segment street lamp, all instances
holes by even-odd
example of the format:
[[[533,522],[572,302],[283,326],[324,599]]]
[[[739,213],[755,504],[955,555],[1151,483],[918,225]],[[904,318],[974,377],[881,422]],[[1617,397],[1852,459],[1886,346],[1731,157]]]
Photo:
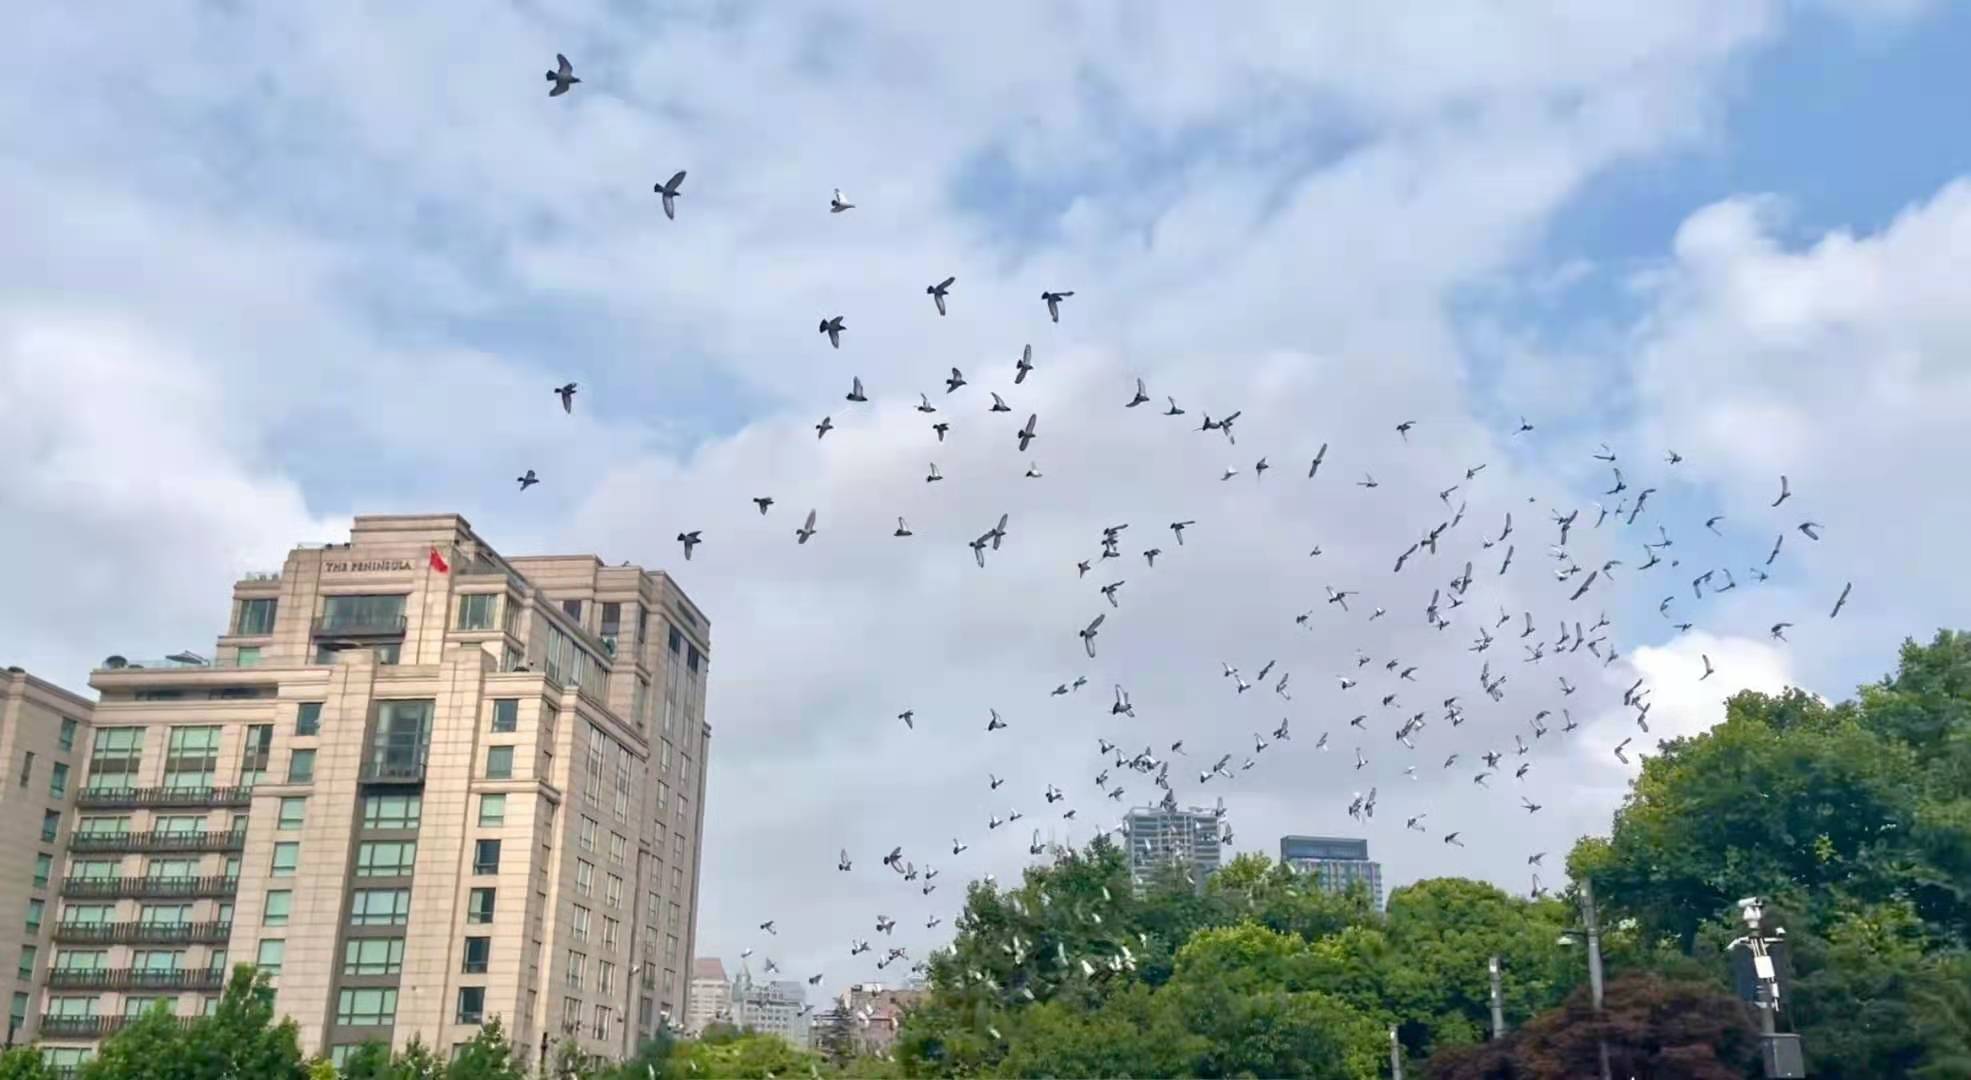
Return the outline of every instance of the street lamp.
[[[1572,946],[1577,938],[1586,941],[1592,1003],[1598,1021],[1602,1015],[1604,995],[1603,967],[1600,946],[1599,926],[1595,908],[1591,881],[1584,877],[1580,883],[1583,923],[1582,928],[1565,928],[1555,943],[1561,946]],[[1605,1041],[1598,1033],[1597,1043],[1600,1080],[1612,1080],[1610,1061]]]
[[[1763,1074],[1770,1078],[1797,1078],[1805,1076],[1803,1050],[1798,1034],[1777,1032],[1776,1016],[1781,1006],[1781,982],[1773,948],[1777,946],[1782,959],[1786,945],[1784,929],[1779,927],[1770,938],[1761,932],[1764,910],[1762,899],[1755,896],[1740,900],[1737,908],[1750,933],[1731,942],[1728,949],[1733,958],[1735,980],[1741,997],[1753,1004],[1760,1015]]]

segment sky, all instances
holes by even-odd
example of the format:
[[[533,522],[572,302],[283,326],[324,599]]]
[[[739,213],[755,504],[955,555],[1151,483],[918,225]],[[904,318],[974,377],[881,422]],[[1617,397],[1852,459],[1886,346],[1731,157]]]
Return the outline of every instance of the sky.
[[[182,0],[129,7],[113,24],[60,4],[14,15],[18,92],[0,101],[0,457],[11,474],[0,488],[0,659],[79,689],[97,659],[206,647],[224,623],[230,582],[369,513],[459,511],[503,553],[580,552],[667,569],[711,619],[710,756],[698,953],[736,962],[745,947],[829,988],[883,977],[853,938],[925,951],[946,939],[968,878],[1017,879],[1032,835],[1078,844],[1163,792],[1098,753],[1098,739],[1165,758],[1181,803],[1225,806],[1236,850],[1275,853],[1282,833],[1365,835],[1390,884],[1464,874],[1525,892],[1528,854],[1547,851],[1551,886],[1575,837],[1605,831],[1641,753],[1717,722],[1729,693],[1797,685],[1836,699],[1892,669],[1898,643],[1965,622],[1971,586],[1958,561],[1971,510],[1958,475],[1971,449],[1971,140],[1960,134],[1971,8],[1916,0],[1453,4],[1425,18],[1363,4],[1002,3],[970,10],[838,2],[254,5]],[[878,865],[892,845],[941,874],[929,897]],[[1439,631],[1423,609],[1471,560],[1472,585]],[[1595,654],[1555,648],[1562,627],[1607,616]],[[541,73],[561,51],[585,81],[551,100]],[[1079,576],[1106,526],[1126,523],[1120,555]],[[1396,556],[1463,505],[1462,521],[1392,574]],[[965,545],[1005,514],[1009,529],[981,569]],[[1656,490],[1633,525],[1594,519],[1647,486]],[[1696,599],[1691,578],[1729,568],[1739,588]],[[1620,695],[1640,677],[1651,694],[1646,733]],[[650,188],[688,169],[673,221]],[[1487,748],[1506,754],[1488,789],[1472,781]],[[1373,786],[1379,811],[1358,824],[1345,809]],[[1582,510],[1561,560],[1554,514]],[[813,327],[840,313],[848,329],[835,350]],[[1106,613],[1092,660],[1075,631]],[[1199,422],[1238,411],[1234,443]],[[1495,702],[1479,686],[1480,665],[1508,678]],[[947,317],[924,288],[954,274]],[[688,564],[673,537],[690,529],[705,540]],[[1022,454],[1014,434],[1031,413],[1040,437]],[[791,534],[811,507],[819,532],[803,546]],[[1039,294],[1072,289],[1054,324]],[[1421,709],[1414,751],[1392,735]],[[549,393],[578,381],[572,417]],[[1136,715],[1109,713],[1120,684]],[[1230,775],[1197,781],[1226,752]]]

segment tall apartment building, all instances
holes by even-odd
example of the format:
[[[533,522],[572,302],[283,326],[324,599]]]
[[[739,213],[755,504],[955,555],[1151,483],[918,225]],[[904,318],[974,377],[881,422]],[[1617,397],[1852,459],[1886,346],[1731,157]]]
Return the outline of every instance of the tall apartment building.
[[[720,959],[694,958],[688,997],[688,1004],[683,1027],[686,1033],[693,1036],[701,1034],[712,1022],[731,1020],[732,986]]]
[[[1160,867],[1173,863],[1188,867],[1195,883],[1201,886],[1204,879],[1219,868],[1221,857],[1220,817],[1213,809],[1195,807],[1182,809],[1167,801],[1163,806],[1133,808],[1124,819],[1124,830],[1132,876],[1139,885],[1150,879]]]
[[[798,980],[777,980],[761,983],[754,980],[750,972],[742,967],[741,975],[732,983],[731,1022],[741,1028],[778,1035],[798,1049],[808,1046],[808,1031],[805,986]]]
[[[1340,892],[1358,882],[1367,889],[1376,910],[1382,910],[1384,899],[1381,865],[1370,858],[1366,839],[1310,836],[1283,836],[1280,841],[1280,861],[1298,871],[1310,874],[1321,889],[1333,893]]]
[[[88,749],[93,702],[13,667],[0,673],[0,951],[0,957],[18,959],[8,999],[7,1045],[28,1041],[36,1035],[38,1014],[33,1008],[35,993],[50,965],[55,917],[57,870],[73,824],[72,806],[81,783],[81,762]]]
[[[367,1038],[452,1047],[497,1015],[530,1057],[563,1039],[612,1058],[688,1008],[709,728],[702,716],[709,650],[707,621],[666,574],[580,556],[502,558],[457,515],[357,517],[348,542],[297,546],[279,572],[250,574],[234,585],[230,618],[209,661],[186,654],[156,663],[110,657],[90,678],[99,695],[80,792],[38,1033],[55,1061],[71,1060],[160,996],[186,1016],[211,1007],[228,963],[250,961],[274,975],[276,1010],[297,1020],[304,1047],[340,1057]]]

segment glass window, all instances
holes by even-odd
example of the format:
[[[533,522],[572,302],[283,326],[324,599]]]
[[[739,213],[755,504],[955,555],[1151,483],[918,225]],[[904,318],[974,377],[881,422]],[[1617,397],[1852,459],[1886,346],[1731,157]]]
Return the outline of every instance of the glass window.
[[[148,862],[145,875],[147,880],[189,880],[197,877],[197,860],[193,858],[174,858],[152,857]]]
[[[93,735],[92,752],[87,785],[90,790],[124,790],[134,787],[142,755],[144,729],[137,727],[98,729]]]
[[[35,751],[25,751],[19,778],[20,787],[27,787],[30,781],[36,757]]]
[[[255,967],[271,976],[276,976],[281,972],[284,961],[285,939],[262,939],[258,944]]]
[[[587,908],[580,905],[573,905],[571,931],[572,937],[575,942],[581,944],[586,944],[590,938],[591,916],[591,911]]]
[[[480,795],[478,818],[478,824],[482,827],[495,827],[503,825],[506,801],[505,794],[494,793]]]
[[[421,822],[421,795],[374,795],[365,797],[363,804],[363,825],[366,829],[381,830],[418,830]]]
[[[356,873],[357,877],[396,876],[407,876],[412,873],[417,847],[416,841],[364,841],[359,846]]]
[[[35,888],[45,888],[49,881],[52,869],[53,857],[51,853],[42,852],[37,854],[33,882]]]
[[[475,842],[473,869],[475,875],[497,874],[499,869],[501,841],[497,839],[480,839]]]
[[[260,663],[262,656],[262,646],[241,646],[236,649],[236,663],[238,667],[244,668],[256,666]]]
[[[181,726],[170,729],[163,780],[165,787],[173,789],[209,789],[214,785],[221,730],[218,726]]]
[[[59,834],[62,812],[54,809],[44,810],[44,815],[41,832],[41,839],[45,842],[54,842]]]
[[[336,1022],[344,1026],[392,1026],[399,992],[393,988],[365,988],[361,989],[342,989],[339,994]]]
[[[326,598],[321,623],[323,632],[388,632],[403,629],[405,622],[404,615],[407,597],[400,595],[335,596]]]
[[[609,855],[612,862],[621,863],[625,861],[627,852],[627,838],[620,834],[612,832],[610,839]]]
[[[27,932],[31,934],[37,933],[42,923],[45,913],[45,901],[37,898],[30,898],[27,903],[25,923]]]
[[[489,779],[509,779],[512,775],[513,747],[509,746],[488,747],[485,776]]]
[[[458,994],[456,1022],[460,1023],[479,1024],[483,1022],[484,1014],[485,987],[460,987]]]
[[[565,976],[565,984],[569,989],[583,990],[586,978],[587,955],[571,950],[567,953],[567,964]]]
[[[79,721],[71,717],[64,716],[60,718],[59,741],[59,748],[65,752],[74,750],[75,739],[79,726]]]
[[[581,624],[582,617],[583,601],[579,599],[569,599],[561,602],[562,609],[577,625]]]
[[[54,763],[51,768],[50,785],[50,797],[58,800],[66,797],[69,777],[69,765],[61,763]]]
[[[319,735],[321,714],[324,702],[303,702],[298,705],[295,734],[303,736]]]
[[[22,945],[20,949],[18,965],[18,978],[23,981],[32,981],[38,956],[38,947],[34,945]]]
[[[271,756],[273,725],[250,725],[246,731],[246,739],[242,749],[239,785],[250,789],[265,781]]]
[[[279,814],[277,822],[277,830],[284,831],[299,830],[303,824],[307,799],[303,797],[284,797],[279,800]]]
[[[273,890],[266,893],[263,909],[263,925],[272,926],[283,926],[287,925],[291,909],[292,893],[288,890]]]
[[[623,880],[620,876],[613,874],[607,874],[605,882],[605,903],[611,907],[620,907],[623,893]]]
[[[422,766],[428,744],[435,702],[430,700],[380,701],[371,750],[371,766],[385,771],[383,775],[408,775]]]
[[[585,896],[592,895],[593,891],[594,865],[586,861],[577,859],[576,888],[578,893]]]
[[[494,699],[493,704],[492,732],[509,733],[517,730],[519,699]]]
[[[605,916],[603,920],[603,945],[607,948],[613,949],[617,947],[619,938],[620,924],[618,920]]]
[[[464,954],[462,972],[468,974],[484,974],[488,969],[492,938],[483,936],[469,936],[464,939]]]
[[[578,846],[585,852],[594,852],[596,845],[596,839],[598,828],[598,821],[583,815],[578,830]]]
[[[274,844],[270,875],[276,877],[293,876],[298,865],[300,843],[292,841],[281,841]]]
[[[352,894],[350,921],[352,925],[407,925],[410,896],[409,889],[394,889],[357,889]]]
[[[316,750],[305,748],[296,748],[291,751],[288,781],[292,783],[311,782],[313,779]]]
[[[346,941],[343,971],[344,975],[388,975],[401,973],[404,951],[404,938],[358,938]]]
[[[268,598],[241,600],[235,634],[242,636],[269,636],[273,630],[278,600]]]
[[[495,629],[500,594],[471,594],[459,596],[457,626],[460,631],[480,631]]]
[[[492,922],[495,912],[495,890],[491,888],[473,888],[469,894],[467,920],[468,924],[486,924]]]

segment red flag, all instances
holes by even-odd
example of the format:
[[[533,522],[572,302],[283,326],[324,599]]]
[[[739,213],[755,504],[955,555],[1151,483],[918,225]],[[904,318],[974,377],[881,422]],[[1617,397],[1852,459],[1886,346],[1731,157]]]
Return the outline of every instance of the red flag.
[[[449,565],[434,546],[430,551],[429,560],[429,567],[439,573],[449,573]]]

